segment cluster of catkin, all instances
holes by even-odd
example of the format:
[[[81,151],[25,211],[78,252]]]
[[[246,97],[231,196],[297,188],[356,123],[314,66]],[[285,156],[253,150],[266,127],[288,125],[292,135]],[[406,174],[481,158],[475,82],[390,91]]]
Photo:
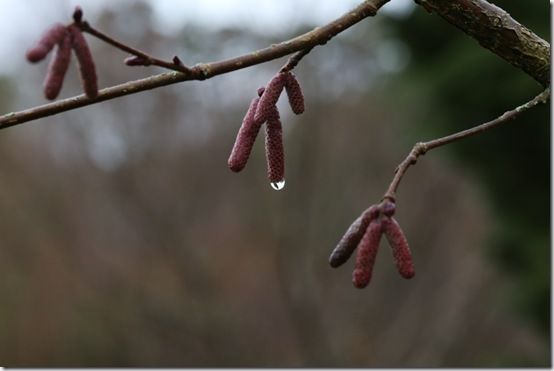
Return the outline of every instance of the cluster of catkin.
[[[238,133],[228,161],[229,168],[235,172],[239,172],[245,167],[257,136],[262,124],[266,122],[266,137],[265,146],[269,181],[273,183],[284,181],[284,154],[282,134],[282,127],[278,110],[276,104],[283,90],[286,90],[292,111],[296,114],[304,113],[304,98],[299,84],[295,76],[291,71],[286,72],[280,72],[271,79],[265,88],[258,89],[258,96],[252,100]]]
[[[395,210],[395,204],[387,199],[378,205],[374,205],[367,209],[352,224],[331,254],[329,261],[332,267],[337,267],[345,263],[350,257],[356,248],[358,248],[352,280],[355,287],[360,288],[366,287],[370,281],[380,241],[384,233],[392,249],[393,255],[398,271],[402,277],[409,279],[415,275],[412,257],[407,240],[397,221],[393,217]]]
[[[58,23],[50,27],[43,35],[35,46],[27,51],[26,57],[29,62],[36,63],[44,59],[52,50],[57,45],[55,54],[49,65],[47,74],[44,83],[44,94],[47,99],[52,100],[56,98],[61,90],[66,72],[69,66],[71,55],[71,50],[73,50],[78,62],[83,87],[85,94],[92,99],[98,95],[97,76],[94,61],[86,40],[77,24],[81,22],[82,15],[82,11],[78,6],[73,15],[74,23],[67,26]]]

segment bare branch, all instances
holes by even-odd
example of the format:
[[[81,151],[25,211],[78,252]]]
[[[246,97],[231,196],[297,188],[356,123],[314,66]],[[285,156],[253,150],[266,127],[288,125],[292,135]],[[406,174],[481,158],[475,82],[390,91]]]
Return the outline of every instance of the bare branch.
[[[408,156],[403,160],[397,168],[393,179],[383,199],[389,199],[395,203],[396,193],[397,189],[404,175],[407,171],[409,167],[417,162],[418,157],[423,155],[434,148],[440,147],[483,132],[496,127],[516,118],[521,114],[541,103],[546,103],[550,97],[550,88],[548,88],[528,102],[502,114],[493,120],[463,131],[458,132],[444,137],[424,142],[420,142],[414,145]]]
[[[204,80],[219,75],[245,68],[279,58],[296,52],[300,52],[288,62],[293,64],[316,46],[326,44],[330,39],[364,19],[370,16],[374,16],[380,8],[391,0],[366,0],[355,8],[328,24],[286,41],[237,57],[215,62],[197,64],[186,73],[175,71],[152,76],[147,78],[136,80],[100,90],[97,97],[91,98],[81,95],[21,111],[9,113],[0,117],[0,130],[29,121],[115,98],[189,80]],[[124,50],[138,56],[150,57],[147,54],[126,46]],[[114,45],[115,40],[102,39]]]

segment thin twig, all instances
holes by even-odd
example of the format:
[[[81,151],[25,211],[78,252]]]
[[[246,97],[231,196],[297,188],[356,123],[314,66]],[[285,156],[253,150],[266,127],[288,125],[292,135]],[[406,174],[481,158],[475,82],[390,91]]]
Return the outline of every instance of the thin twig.
[[[86,32],[95,37],[121,50],[138,57],[145,61],[142,65],[154,65],[181,72],[185,74],[190,74],[192,70],[182,64],[166,61],[152,56],[147,53],[122,43],[116,40],[112,37],[94,28],[88,22],[85,21],[81,22],[74,22],[83,32]]]
[[[550,97],[550,88],[548,88],[528,102],[502,114],[493,120],[463,131],[458,132],[450,135],[425,142],[416,143],[408,155],[400,164],[397,168],[393,179],[383,199],[389,199],[395,203],[396,193],[397,189],[402,179],[409,167],[417,162],[418,157],[423,155],[433,149],[483,132],[503,124],[518,117],[522,113],[532,108],[541,103],[546,103]]]
[[[33,120],[90,105],[99,102],[189,80],[202,80],[269,61],[297,52],[309,49],[326,42],[336,35],[356,24],[367,17],[375,15],[380,8],[391,0],[366,0],[355,8],[328,24],[286,41],[237,57],[215,62],[197,64],[190,69],[189,74],[176,71],[164,73],[106,88],[99,91],[97,97],[91,98],[81,95],[17,112],[8,113],[0,117],[0,130],[16,125]],[[143,52],[127,47],[126,51]]]

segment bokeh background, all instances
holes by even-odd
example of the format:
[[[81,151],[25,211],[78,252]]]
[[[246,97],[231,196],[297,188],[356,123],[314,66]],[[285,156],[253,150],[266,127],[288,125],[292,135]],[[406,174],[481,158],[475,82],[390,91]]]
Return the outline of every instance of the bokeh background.
[[[351,287],[352,261],[337,270],[328,267],[328,255],[351,222],[368,206],[380,200],[398,164],[417,141],[431,139],[489,120],[541,92],[537,83],[437,17],[404,0],[392,0],[377,17],[366,20],[308,55],[295,71],[305,91],[307,110],[302,116],[292,116],[286,102],[280,101],[285,133],[286,188],[274,192],[267,182],[262,140],[258,140],[245,172],[236,175],[225,165],[242,117],[257,88],[267,82],[286,58],[201,82],[185,83],[125,97],[28,123],[0,132],[0,366],[148,366],[367,367],[550,366],[550,120],[547,106],[539,107],[506,126],[429,153],[410,170],[400,188],[397,216],[412,245],[417,275],[408,282],[397,275],[388,245],[382,243],[371,285],[363,291]],[[187,65],[234,56],[286,39],[331,20],[355,5],[356,1],[283,0],[279,1],[81,1],[87,19],[94,25],[128,43],[167,59],[178,54]],[[23,53],[50,23],[69,20],[76,1],[0,0],[0,110],[7,113],[45,103],[41,87],[47,64],[27,65]],[[90,37],[102,88],[162,71],[157,68],[127,68],[122,62],[126,55]],[[549,41],[549,4],[545,1],[494,0],[518,20]],[[71,66],[61,97],[81,94],[76,66]]]

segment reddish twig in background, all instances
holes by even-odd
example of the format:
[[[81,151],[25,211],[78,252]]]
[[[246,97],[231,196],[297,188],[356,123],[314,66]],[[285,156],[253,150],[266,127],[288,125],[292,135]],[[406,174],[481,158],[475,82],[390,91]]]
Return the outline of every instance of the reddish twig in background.
[[[521,114],[541,103],[546,103],[550,97],[550,88],[548,88],[531,100],[526,103],[504,113],[500,116],[491,121],[482,124],[469,129],[465,130],[443,137],[425,142],[420,142],[414,145],[408,156],[403,160],[397,168],[393,179],[383,198],[395,202],[397,189],[404,175],[410,166],[415,164],[418,158],[433,149],[483,132],[503,124],[518,117]]]

